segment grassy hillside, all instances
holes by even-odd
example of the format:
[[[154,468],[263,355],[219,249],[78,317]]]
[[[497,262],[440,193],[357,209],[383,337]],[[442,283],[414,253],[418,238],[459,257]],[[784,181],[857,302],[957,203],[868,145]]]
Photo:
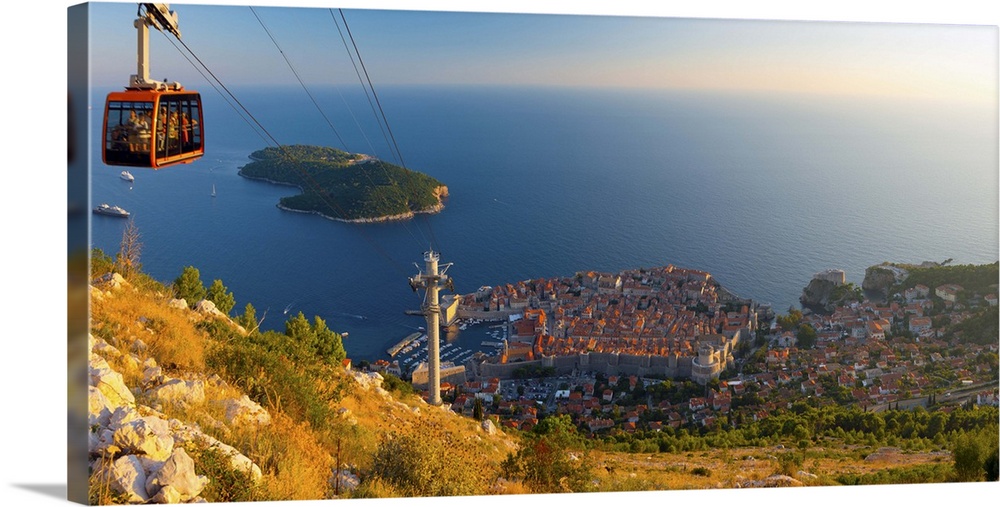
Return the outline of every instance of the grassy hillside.
[[[427,404],[413,394],[390,393],[360,383],[338,363],[333,364],[284,333],[245,331],[239,325],[242,315],[234,319],[215,317],[170,305],[174,290],[138,272],[129,277],[126,289],[112,289],[97,281],[92,285],[92,335],[123,351],[135,351],[135,358],[125,353],[107,358],[110,365],[122,374],[128,387],[142,386],[142,362],[151,357],[172,376],[205,379],[220,378],[223,382],[206,382],[205,403],[182,408],[166,405],[157,408],[169,417],[196,424],[210,435],[233,446],[261,467],[264,478],[256,488],[215,464],[213,455],[192,453],[199,473],[212,479],[202,496],[211,501],[320,499],[334,497],[337,487],[333,471],[337,465],[360,478],[363,486],[339,496],[380,497],[447,494],[480,494],[505,492],[494,488],[501,460],[516,446],[516,439],[503,434],[490,435],[481,429],[479,422]],[[440,490],[415,487],[420,476],[391,477],[373,468],[374,462],[393,442],[406,444],[398,454],[410,454],[422,466],[447,465],[441,472],[446,480]],[[245,393],[271,413],[271,423],[264,429],[234,428],[219,424],[222,418],[219,400],[238,397]],[[110,260],[97,253],[92,279],[100,279],[111,267]],[[137,404],[154,403],[139,393]]]

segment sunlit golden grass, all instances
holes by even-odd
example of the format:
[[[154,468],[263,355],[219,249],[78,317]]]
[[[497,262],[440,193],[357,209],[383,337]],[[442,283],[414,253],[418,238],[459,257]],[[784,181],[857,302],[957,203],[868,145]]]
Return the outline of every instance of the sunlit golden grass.
[[[145,351],[137,351],[140,356],[146,355],[156,358],[160,365],[201,372],[205,368],[204,351],[206,337],[204,332],[199,330],[191,318],[192,313],[167,306],[165,297],[140,291],[128,285],[99,297],[92,298],[91,305],[92,332],[127,352],[138,339],[148,347]]]
[[[333,494],[330,478],[336,465],[363,473],[371,466],[373,453],[390,434],[415,436],[424,439],[456,465],[449,468],[482,487],[481,493],[489,493],[497,475],[499,463],[513,447],[514,439],[502,434],[491,436],[481,429],[478,422],[426,404],[413,395],[398,400],[361,387],[348,378],[348,373],[331,366],[329,373],[316,380],[316,393],[331,392],[325,388],[345,387],[344,395],[330,401],[331,414],[339,414],[320,429],[294,419],[282,411],[283,400],[274,396],[262,401],[272,417],[270,425],[261,427],[225,425],[223,400],[242,397],[238,382],[231,385],[205,382],[205,402],[186,406],[162,404],[158,407],[165,415],[199,427],[208,434],[238,449],[261,467],[264,479],[249,498],[264,500],[286,500],[327,498]],[[225,346],[196,325],[201,318],[194,312],[168,307],[169,297],[151,290],[126,285],[114,291],[104,286],[91,303],[92,333],[120,350],[120,355],[106,354],[109,364],[122,374],[128,386],[142,386],[144,361],[152,357],[171,377],[207,379],[206,352],[211,347]],[[375,481],[365,486],[369,496],[398,496],[392,486]],[[530,492],[517,483],[507,483],[501,493]],[[153,404],[140,392],[136,400],[143,404]],[[146,346],[135,346],[139,340]]]
[[[637,491],[733,488],[783,472],[777,458],[782,453],[802,451],[769,447],[762,448],[715,449],[694,452],[641,454],[592,452],[595,461],[595,476],[600,491]],[[815,448],[807,450],[805,458],[792,476],[806,486],[837,485],[836,478],[844,474],[872,474],[884,470],[949,462],[950,458],[940,453],[891,453],[883,459],[864,459],[877,450],[869,448],[843,447],[839,448]]]
[[[402,401],[396,400],[387,402],[373,392],[359,392],[355,395],[346,397],[340,404],[349,410],[358,422],[376,434],[403,433],[412,434],[443,443],[456,452],[466,455],[471,459],[479,458],[486,465],[491,462],[498,462],[504,459],[509,451],[513,450],[512,446],[515,439],[501,433],[495,436],[488,436],[480,427],[480,422],[454,413],[446,408],[433,407],[413,396]]]
[[[262,485],[263,495],[267,500],[298,500],[327,498],[330,491],[329,479],[333,468],[334,460],[329,451],[321,445],[316,435],[306,424],[293,421],[282,413],[273,414],[270,425],[258,428],[244,428],[235,432],[229,443],[240,449],[263,469],[264,476]]]

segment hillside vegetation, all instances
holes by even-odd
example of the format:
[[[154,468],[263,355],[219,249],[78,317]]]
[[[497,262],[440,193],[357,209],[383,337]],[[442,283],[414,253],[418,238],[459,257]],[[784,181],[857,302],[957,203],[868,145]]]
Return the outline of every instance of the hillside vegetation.
[[[889,264],[906,270],[908,274],[906,279],[892,288],[891,293],[897,293],[920,284],[927,286],[932,290],[940,285],[948,283],[960,285],[969,295],[977,294],[981,296],[992,293],[996,294],[1000,277],[1000,262],[978,265],[969,264],[951,265],[946,263],[917,265],[903,264]]]
[[[191,459],[199,481],[185,500],[232,501],[614,491],[786,486],[880,484],[997,480],[997,409],[993,407],[953,407],[951,411],[892,410],[876,413],[854,407],[818,406],[815,399],[795,403],[760,420],[721,420],[712,428],[689,425],[657,431],[614,431],[595,436],[586,434],[565,414],[542,413],[531,431],[499,430],[490,419],[481,421],[456,414],[445,407],[430,407],[398,378],[350,370],[341,337],[317,316],[291,315],[282,331],[259,331],[256,310],[248,303],[233,317],[238,301],[219,279],[206,286],[196,268],[189,266],[170,284],[151,279],[139,269],[138,249],[123,248],[115,260],[95,249],[91,260],[91,371],[112,369],[128,390],[105,415],[91,415],[91,503],[150,503],[172,498],[154,483],[139,486],[139,493],[107,471],[110,464],[130,459],[153,477],[162,465],[153,457],[164,446]],[[118,430],[139,417],[172,430],[150,453],[129,450],[136,446]],[[183,389],[167,397],[167,388]]]
[[[438,211],[441,207],[441,198],[447,195],[447,187],[432,177],[386,162],[332,148],[300,145],[268,148],[254,152],[251,156],[252,162],[241,168],[240,174],[248,178],[265,180],[299,187],[303,193],[296,196],[281,198],[279,206],[290,210],[316,213],[339,220],[370,221],[410,217],[414,213]]]
[[[229,469],[211,449],[185,442],[187,453],[194,459],[196,472],[210,479],[200,496],[209,501],[285,500],[342,497],[379,497],[519,492],[516,486],[497,486],[500,462],[516,447],[516,440],[476,421],[427,404],[406,390],[386,391],[380,377],[348,371],[341,362],[345,355],[338,336],[320,318],[307,319],[301,313],[288,319],[285,333],[255,330],[254,307],[246,304],[244,313],[234,318],[206,305],[178,304],[176,291],[184,278],[189,286],[191,267],[169,287],[137,271],[127,279],[113,275],[114,261],[95,250],[92,277],[92,350],[116,370],[133,393],[140,416],[152,413],[165,420],[177,419],[232,447],[260,468],[260,480],[248,480],[245,471]],[[204,394],[192,402],[173,404],[157,396],[148,372],[151,364],[167,376],[203,386]],[[245,396],[268,412],[267,424],[234,424],[225,417],[227,401]],[[123,497],[95,474],[101,457],[92,448],[92,503],[115,503]],[[386,467],[385,460],[406,459],[411,466]],[[435,484],[423,481],[431,472],[442,478]],[[119,458],[125,451],[116,451],[110,458]]]

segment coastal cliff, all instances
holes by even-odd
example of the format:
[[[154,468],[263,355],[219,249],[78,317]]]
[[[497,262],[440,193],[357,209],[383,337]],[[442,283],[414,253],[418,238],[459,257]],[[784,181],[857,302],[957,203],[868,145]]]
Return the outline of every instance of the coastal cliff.
[[[800,298],[800,303],[804,308],[821,313],[832,313],[836,307],[863,300],[862,289],[851,283],[846,282],[843,270],[829,270],[815,275],[804,289]]]
[[[804,289],[800,298],[800,303],[804,308],[808,308],[812,310],[824,312],[832,310],[831,298],[837,286],[834,282],[825,279],[813,278]]]
[[[868,267],[865,272],[865,276],[861,286],[864,291],[880,294],[883,298],[887,295],[889,290],[895,285],[905,281],[909,272],[905,269],[896,265],[888,263]]]

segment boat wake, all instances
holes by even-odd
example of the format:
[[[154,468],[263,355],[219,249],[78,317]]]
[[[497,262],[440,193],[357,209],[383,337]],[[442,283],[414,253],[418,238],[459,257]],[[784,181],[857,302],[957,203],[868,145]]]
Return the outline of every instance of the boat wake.
[[[358,315],[340,312],[331,312],[332,314],[341,316],[348,317],[360,320],[367,320],[367,317],[366,317],[362,315]]]

